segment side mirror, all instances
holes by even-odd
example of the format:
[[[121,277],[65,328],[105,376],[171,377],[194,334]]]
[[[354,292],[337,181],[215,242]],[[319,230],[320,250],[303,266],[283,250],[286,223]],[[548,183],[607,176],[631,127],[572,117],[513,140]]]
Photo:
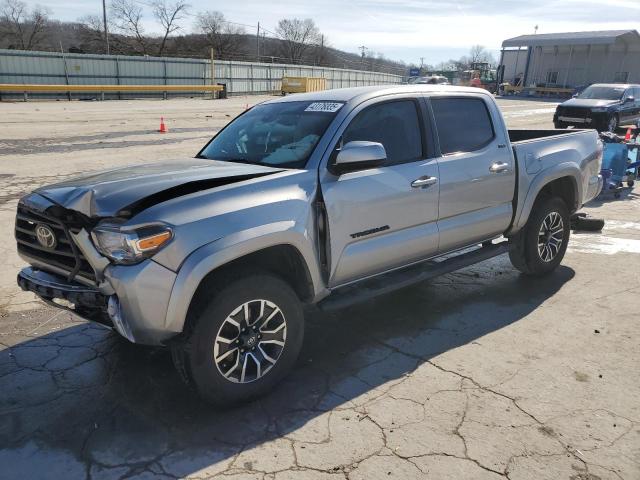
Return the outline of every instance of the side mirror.
[[[366,141],[351,141],[344,145],[338,153],[332,169],[333,173],[340,175],[347,172],[361,170],[375,167],[384,163],[387,158],[385,149],[382,143]]]
[[[630,103],[635,102],[635,97],[633,96],[627,96],[624,101],[624,103]]]

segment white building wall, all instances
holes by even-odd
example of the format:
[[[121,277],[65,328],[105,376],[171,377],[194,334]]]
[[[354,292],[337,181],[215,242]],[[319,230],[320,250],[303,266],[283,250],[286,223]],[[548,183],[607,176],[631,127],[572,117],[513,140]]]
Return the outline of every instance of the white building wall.
[[[504,73],[503,82],[508,82],[515,85],[515,79],[523,75],[525,71],[528,51],[527,47],[521,49],[505,50],[503,54],[503,65],[505,66]]]
[[[541,83],[572,87],[594,83],[613,83],[621,78],[615,76],[623,72],[628,72],[627,83],[640,83],[640,41],[634,44],[594,45],[532,47],[531,57],[526,86],[533,86]],[[525,71],[526,66],[527,50],[523,48],[518,55],[516,50],[505,50],[503,57],[503,65],[505,66],[504,81],[513,83],[516,76]]]

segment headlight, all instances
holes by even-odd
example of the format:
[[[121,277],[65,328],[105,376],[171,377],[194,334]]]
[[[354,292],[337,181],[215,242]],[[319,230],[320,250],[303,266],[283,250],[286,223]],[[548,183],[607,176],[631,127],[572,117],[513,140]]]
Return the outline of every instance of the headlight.
[[[92,232],[92,237],[95,245],[98,250],[117,264],[135,264],[153,255],[171,240],[173,234],[171,228],[162,224],[152,225],[134,229],[127,229],[112,223],[104,223],[97,226]]]
[[[606,107],[595,107],[591,109],[592,112],[597,113],[607,112],[608,110],[608,108]]]

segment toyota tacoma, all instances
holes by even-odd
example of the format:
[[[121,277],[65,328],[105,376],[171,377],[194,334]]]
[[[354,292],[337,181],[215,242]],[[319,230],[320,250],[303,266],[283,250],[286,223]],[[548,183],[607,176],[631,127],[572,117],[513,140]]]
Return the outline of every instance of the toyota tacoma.
[[[140,164],[84,176],[38,189],[22,198],[18,205],[15,230],[19,255],[30,265],[18,273],[18,284],[47,302],[109,327],[133,343],[168,346],[180,375],[206,399],[219,404],[231,404],[264,394],[292,368],[302,346],[305,310],[310,304],[324,310],[339,308],[506,253],[516,268],[527,275],[545,275],[556,269],[565,254],[570,233],[570,216],[600,191],[602,147],[595,130],[507,130],[497,104],[488,92],[471,88],[431,85],[405,85],[329,90],[270,100],[245,111],[220,131],[195,156],[163,163]]]

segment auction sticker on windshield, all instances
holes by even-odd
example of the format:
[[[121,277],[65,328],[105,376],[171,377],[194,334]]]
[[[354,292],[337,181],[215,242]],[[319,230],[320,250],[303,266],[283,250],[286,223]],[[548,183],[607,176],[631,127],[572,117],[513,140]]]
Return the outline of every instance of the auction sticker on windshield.
[[[305,112],[318,112],[335,113],[345,104],[340,102],[314,102],[309,105],[305,110]]]

